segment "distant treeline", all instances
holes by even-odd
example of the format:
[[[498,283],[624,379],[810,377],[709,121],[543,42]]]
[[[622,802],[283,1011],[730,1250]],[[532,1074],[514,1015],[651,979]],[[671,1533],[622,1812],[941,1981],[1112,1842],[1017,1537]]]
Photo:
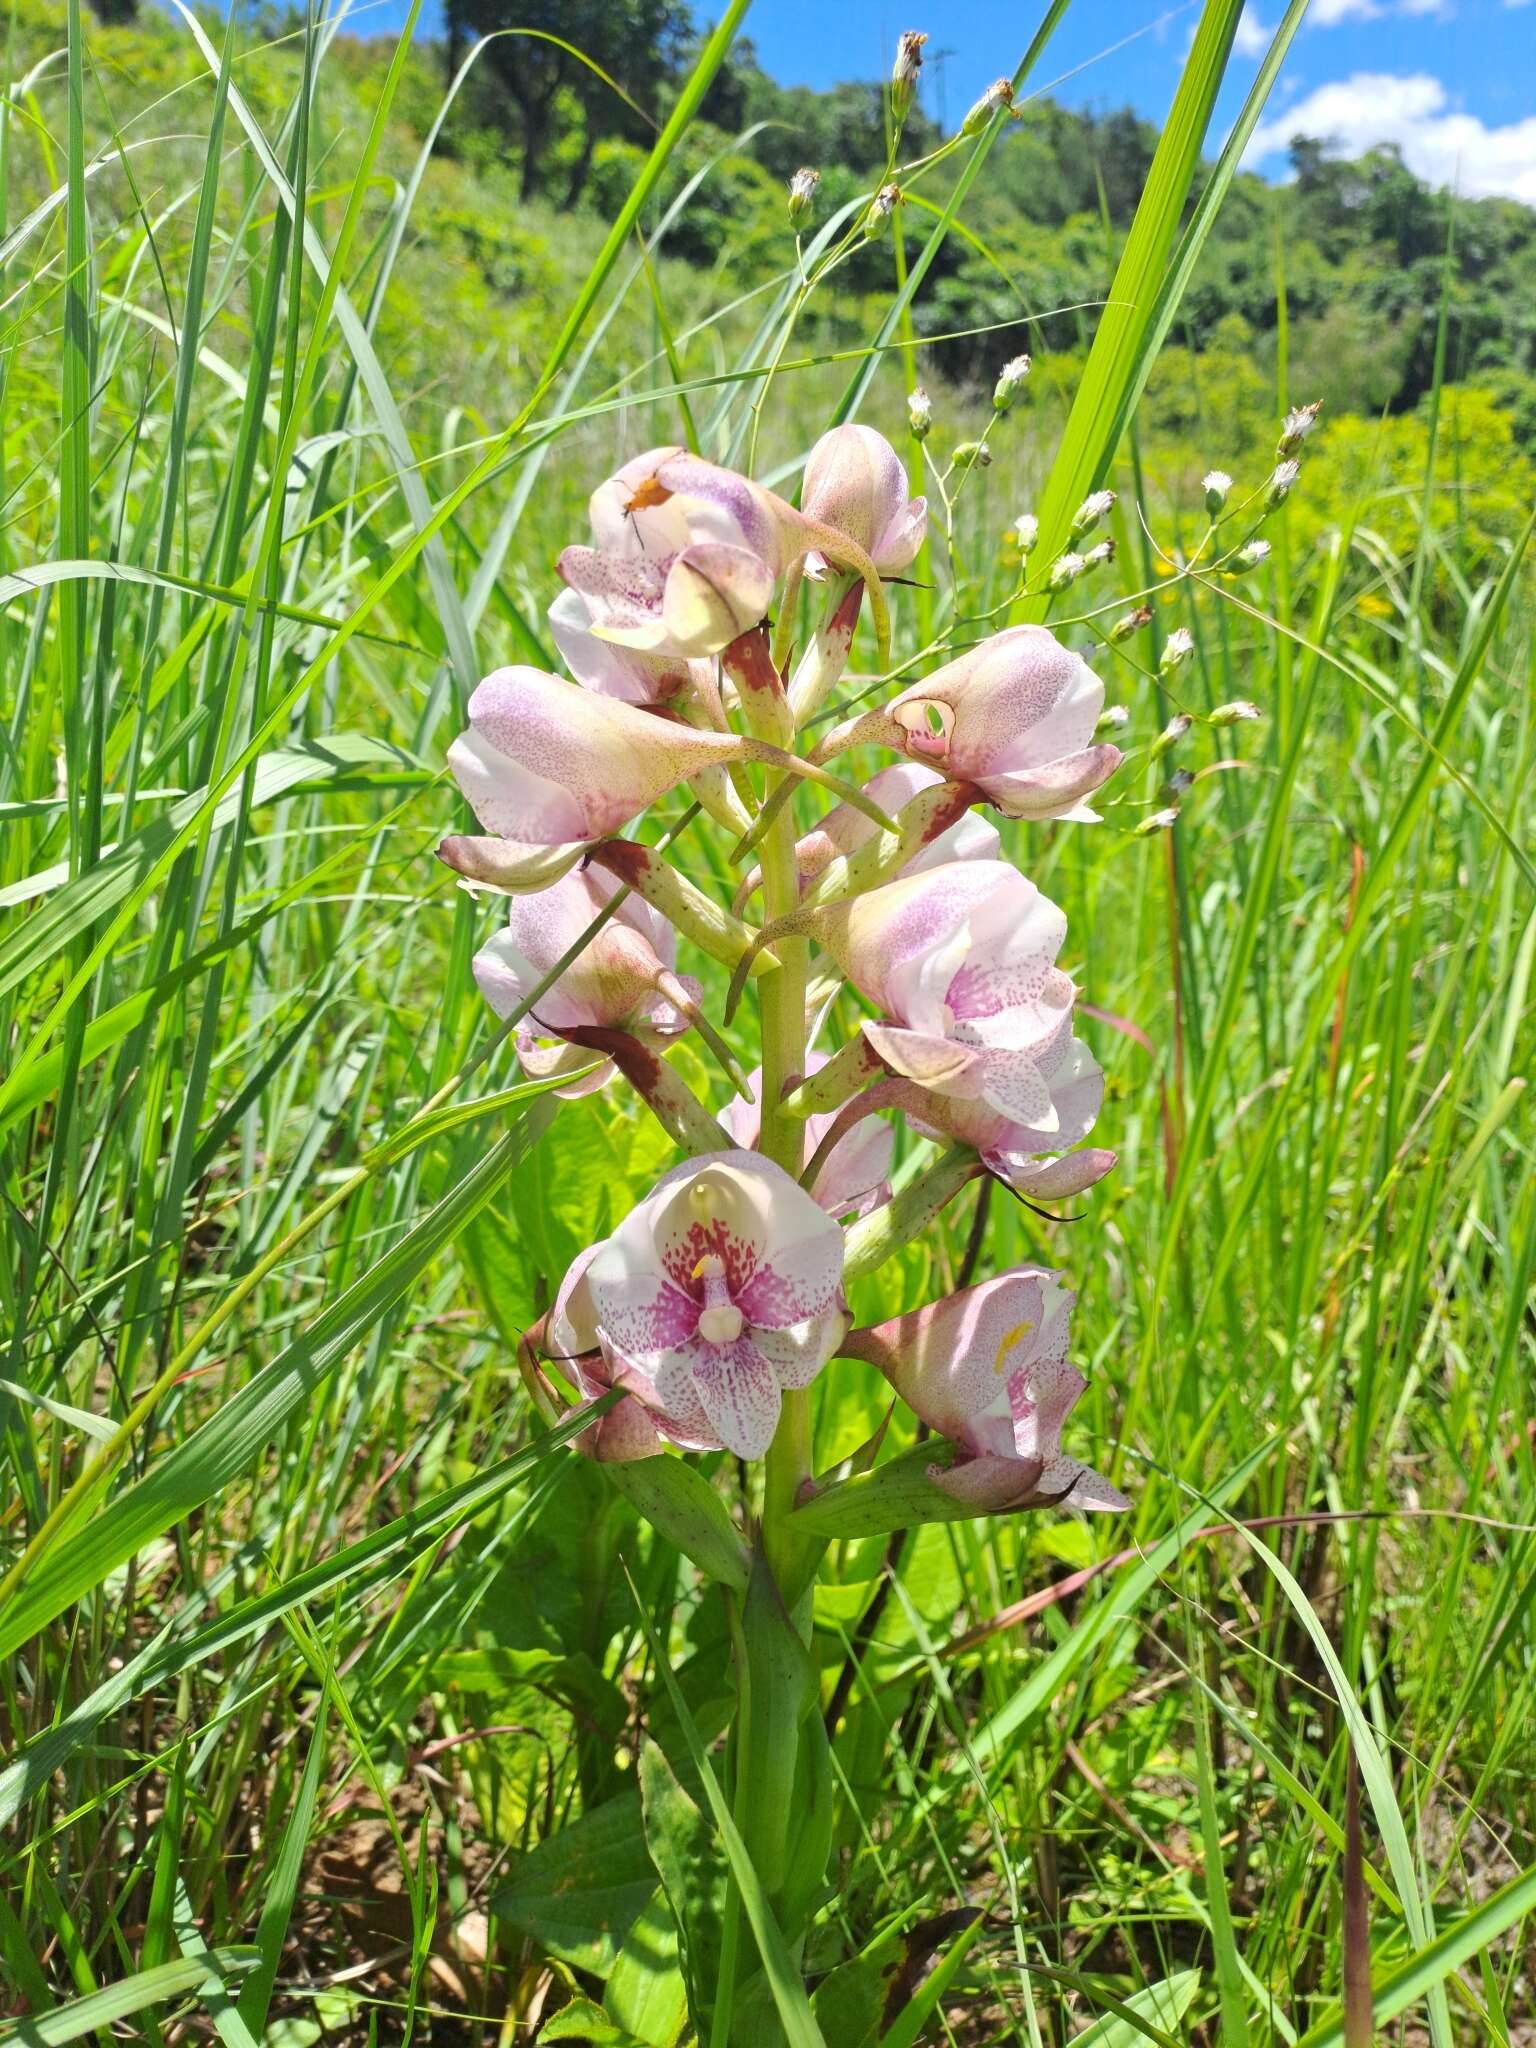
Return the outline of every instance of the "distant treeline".
[[[1346,161],[1333,138],[1296,138],[1290,181],[1280,188],[1250,174],[1236,179],[1182,306],[1175,341],[1192,354],[1276,374],[1283,303],[1286,380],[1292,389],[1328,389],[1331,406],[1367,414],[1410,410],[1431,384],[1443,320],[1446,380],[1481,384],[1510,419],[1517,443],[1536,448],[1536,211],[1510,199],[1463,200],[1424,185],[1387,146]],[[480,37],[493,37],[470,72],[441,132],[439,151],[515,199],[612,218],[698,46],[694,20],[681,0],[445,0],[446,40],[419,45],[399,111],[424,130],[439,109],[444,85]],[[1087,344],[1157,143],[1157,130],[1130,110],[1078,112],[1041,99],[1010,126],[965,207],[966,236],[950,235],[914,309],[919,332],[934,343],[926,358],[956,383],[986,386],[1012,349],[1076,356]],[[710,173],[666,237],[666,253],[749,286],[783,267],[789,247],[785,186],[801,164],[821,173],[814,224],[867,191],[886,161],[887,99],[880,80],[820,90],[776,85],[742,40],[721,69],[654,205],[652,223],[699,170]],[[854,327],[861,295],[889,288],[891,251],[880,241],[859,251],[841,274],[840,298]],[[915,107],[908,118],[902,156],[918,155],[941,139],[935,121]],[[267,37],[299,29],[303,13],[291,7],[261,11],[250,26]],[[923,201],[943,203],[953,160],[918,186]],[[383,38],[354,46],[354,72],[387,58]],[[908,238],[925,236],[928,217],[915,204],[905,209]],[[122,21],[135,0],[95,0],[99,12]],[[835,331],[840,313],[830,296],[814,317]],[[485,229],[489,243],[516,232],[510,222]],[[966,110],[947,108],[951,130]]]

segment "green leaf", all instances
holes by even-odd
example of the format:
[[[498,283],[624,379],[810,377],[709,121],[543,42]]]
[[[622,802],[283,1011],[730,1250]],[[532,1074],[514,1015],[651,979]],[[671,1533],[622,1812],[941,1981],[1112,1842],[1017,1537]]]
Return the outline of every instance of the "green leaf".
[[[1191,1968],[1132,1994],[1123,2001],[1117,2001],[1118,2010],[1102,2015],[1072,2040],[1071,2048],[1136,2048],[1143,2040],[1169,2041],[1171,2030],[1177,2028],[1199,1989],[1201,1972]]]
[[[607,1802],[548,1837],[516,1865],[508,1882],[493,1898],[494,1912],[558,1959],[603,1977],[611,1968],[633,1923],[650,1902],[657,1878],[647,1851],[638,1793],[630,1792]]]
[[[649,2048],[675,2048],[688,2019],[688,1994],[678,1962],[679,1937],[677,1924],[665,1890],[659,1887],[630,1929],[605,1985],[604,2009],[612,2021]]]
[[[693,2024],[700,2039],[707,2039],[719,1973],[721,1928],[726,1906],[727,1870],[725,1858],[713,1827],[680,1782],[659,1745],[648,1736],[643,1738],[639,1765],[642,1811],[648,1849],[673,1915],[678,1955],[687,1985]]]
[[[647,2048],[647,2044],[617,2025],[602,2008],[584,1997],[577,1997],[565,2006],[543,2025],[537,2038],[539,2042],[574,2041],[586,2044],[586,2048]]]
[[[701,1471],[684,1458],[664,1455],[628,1463],[604,1464],[601,1469],[608,1480],[662,1536],[691,1559],[709,1578],[739,1593],[747,1589],[749,1560],[746,1546],[721,1498]]]
[[[247,1947],[222,1947],[209,1950],[205,1956],[176,1959],[99,1990],[50,2013],[0,2024],[0,2048],[50,2048],[82,2038],[157,2005],[195,1993],[222,1990],[226,1981],[258,1965],[260,1951]]]

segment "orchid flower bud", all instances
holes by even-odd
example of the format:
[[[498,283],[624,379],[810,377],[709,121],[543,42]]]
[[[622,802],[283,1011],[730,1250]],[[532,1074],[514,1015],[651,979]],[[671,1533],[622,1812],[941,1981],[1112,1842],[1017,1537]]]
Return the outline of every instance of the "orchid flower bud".
[[[954,1462],[929,1468],[932,1483],[983,1513],[1056,1505],[1087,1510],[1124,1511],[1130,1503],[1106,1478],[1061,1451],[1061,1429],[1087,1383],[1065,1359],[1075,1296],[1063,1288],[1058,1274],[1027,1265],[852,1335],[844,1341],[843,1352],[874,1364],[917,1416],[958,1448]]]
[[[842,1296],[843,1237],[837,1223],[776,1164],[743,1149],[685,1163],[666,1175],[611,1236],[585,1255],[557,1325],[568,1328],[577,1353],[599,1349],[610,1373],[677,1429],[724,1445],[743,1458],[761,1457],[773,1439],[784,1389],[808,1386],[839,1343],[848,1322]]]
[[[633,460],[593,494],[589,507],[595,547],[566,547],[557,565],[564,582],[582,597],[597,637],[646,655],[686,659],[712,656],[759,622],[767,612],[776,579],[798,551],[792,511],[770,493],[732,471],[676,448],[659,448]]]
[[[789,184],[788,211],[791,222],[797,223],[810,212],[820,180],[820,170],[808,166],[797,169]]]
[[[932,402],[924,386],[918,385],[908,394],[907,405],[909,429],[914,439],[920,442],[926,438],[931,428]]]
[[[909,497],[907,471],[890,443],[872,427],[845,423],[819,438],[805,464],[800,503],[805,515],[844,534],[869,556],[883,577],[895,576],[910,565],[922,546],[927,524],[927,499]],[[813,574],[823,566],[819,555],[807,558]]]
[[[1014,102],[1014,86],[1009,78],[1001,77],[994,81],[968,111],[961,124],[961,135],[972,136],[980,132],[1000,108],[1012,111]]]
[[[638,896],[630,894],[514,1030],[518,1056],[526,1074],[540,1079],[592,1065],[592,1054],[563,1038],[568,1028],[619,1028],[644,1041],[668,1038],[688,1029],[688,1019],[658,986],[675,968],[676,944],[672,927]],[[472,968],[479,988],[498,1017],[508,1018],[540,984],[608,903],[620,884],[610,874],[591,868],[562,876],[549,890],[512,899],[506,926],[475,955]],[[578,1096],[602,1087],[614,1072],[606,1061],[583,1079],[561,1087],[561,1095]],[[697,985],[677,984],[696,1000]]]
[[[1103,684],[1090,667],[1043,626],[1028,625],[1006,629],[901,693],[888,708],[888,719],[906,752],[939,768],[949,779],[973,782],[997,808],[1010,817],[1093,819],[1083,800],[1112,774],[1122,758],[1114,746],[1093,744],[1094,727],[1103,704]]]
[[[894,1133],[889,1123],[870,1117],[853,1129],[830,1150],[811,1191],[818,1204],[831,1216],[866,1215],[889,1198],[889,1178],[894,1146]],[[748,1076],[750,1100],[734,1099],[724,1112],[724,1123],[737,1145],[747,1151],[757,1146],[761,1125],[761,1069]],[[835,1112],[808,1116],[804,1121],[805,1143],[813,1154],[835,1121]],[[812,1051],[806,1058],[807,1075],[815,1075],[829,1063],[827,1054]]]
[[[748,745],[734,736],[701,732],[531,668],[520,666],[497,670],[478,685],[469,702],[469,727],[451,745],[447,758],[456,780],[490,839],[450,838],[438,850],[447,864],[472,881],[515,892],[543,889],[573,866],[585,847],[618,830],[678,783],[712,762],[746,757]]]
[[[1074,516],[1070,529],[1071,537],[1077,538],[1091,531],[1113,507],[1116,501],[1116,493],[1107,489],[1094,492],[1085,499]]]
[[[898,124],[904,119],[915,93],[922,65],[922,50],[928,39],[927,33],[905,30],[900,33],[891,79],[891,100],[893,115]]]
[[[1032,367],[1031,359],[1027,353],[1020,353],[1008,360],[1004,365],[995,384],[993,395],[993,407],[999,413],[1005,413],[1010,410]]]
[[[1323,401],[1319,400],[1287,412],[1277,446],[1277,455],[1283,458],[1294,454],[1313,430],[1322,409]]]
[[[1074,984],[1053,965],[1067,932],[1064,915],[1007,862],[986,859],[950,864],[903,877],[864,895],[810,912],[811,931],[849,979],[885,1016],[862,1021],[863,1035],[888,1070],[936,1093],[979,1102],[1001,1117],[1049,1132],[1057,1121],[1054,1103],[1039,1061],[1070,1038]]]

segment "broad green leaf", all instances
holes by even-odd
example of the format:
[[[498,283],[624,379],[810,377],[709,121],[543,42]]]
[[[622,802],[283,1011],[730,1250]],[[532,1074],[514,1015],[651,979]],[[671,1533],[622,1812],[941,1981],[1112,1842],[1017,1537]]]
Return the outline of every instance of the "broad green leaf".
[[[496,1914],[562,1961],[604,1977],[611,1968],[633,1923],[648,1906],[656,1886],[656,1874],[647,1851],[638,1793],[626,1793],[571,1821],[513,1864],[508,1880],[491,1901]]]

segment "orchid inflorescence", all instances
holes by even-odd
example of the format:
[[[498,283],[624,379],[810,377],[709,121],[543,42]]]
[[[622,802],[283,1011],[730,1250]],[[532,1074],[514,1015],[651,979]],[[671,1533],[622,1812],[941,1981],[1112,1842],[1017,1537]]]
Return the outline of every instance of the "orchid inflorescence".
[[[565,549],[549,625],[571,677],[506,667],[479,684],[449,764],[483,832],[444,840],[441,856],[472,887],[510,896],[506,922],[473,963],[482,992],[514,1030],[524,1071],[575,1095],[628,1079],[687,1154],[605,1240],[580,1254],[526,1347],[531,1383],[550,1413],[561,1391],[593,1416],[580,1445],[606,1465],[658,1458],[668,1446],[792,1464],[781,1512],[812,1546],[838,1530],[1050,1504],[1121,1508],[1122,1495],[1061,1448],[1062,1427],[1085,1382],[1066,1358],[1073,1296],[1054,1273],[1027,1266],[863,1329],[853,1329],[845,1287],[911,1240],[969,1180],[989,1175],[1032,1203],[1078,1196],[1110,1170],[1114,1154],[1085,1146],[1104,1096],[1101,1070],[1073,1027],[1077,988],[1058,963],[1067,932],[1063,913],[1006,860],[987,812],[1030,821],[1094,819],[1090,800],[1122,759],[1097,733],[1105,692],[1086,662],[1042,625],[1011,626],[847,717],[827,712],[866,607],[883,667],[889,633],[886,589],[919,555],[928,516],[893,448],[872,428],[845,424],[823,437],[806,462],[798,507],[744,476],[673,446],[628,461],[591,496],[591,543]],[[930,1433],[912,1455],[819,1481],[811,1466],[805,1388],[838,1355],[873,1364]],[[681,786],[733,835],[742,881],[729,910],[654,848],[622,835],[655,801]],[[736,1097],[719,1121],[661,1054],[692,1028],[717,1055]],[[721,1035],[748,984],[758,989],[763,1057],[748,1078]],[[733,971],[725,1015],[707,1019],[700,983],[676,971],[680,938]],[[892,1114],[942,1150],[898,1196],[891,1195]],[[805,593],[817,620],[797,661],[770,642],[769,611],[787,621]],[[789,799],[802,781],[840,796],[813,831],[796,834]],[[861,1003],[858,1028],[835,1050],[812,1043],[839,998]],[[836,765],[865,747],[896,757],[861,787]],[[746,771],[767,770],[765,799]]]

